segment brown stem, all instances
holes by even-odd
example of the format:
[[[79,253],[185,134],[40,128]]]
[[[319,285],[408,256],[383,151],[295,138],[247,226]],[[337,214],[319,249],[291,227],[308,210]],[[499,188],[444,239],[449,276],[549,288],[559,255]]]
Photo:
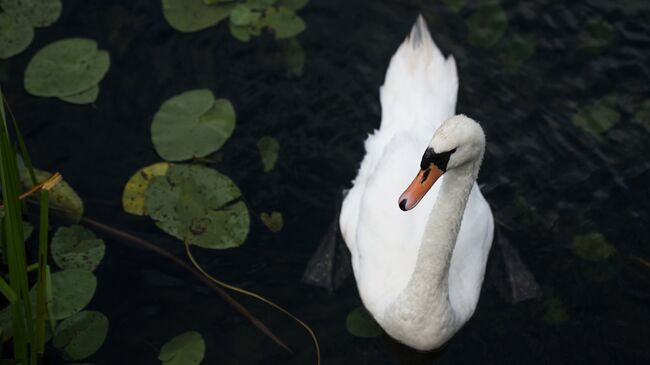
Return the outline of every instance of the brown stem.
[[[190,273],[200,280],[206,285],[214,290],[229,304],[237,311],[253,323],[253,325],[270,338],[277,344],[292,354],[292,350],[279,339],[265,324],[255,317],[242,305],[231,296],[222,288],[208,279],[192,266],[165,250],[152,243],[123,231],[117,229],[85,217],[81,217],[81,221],[86,224],[113,236],[132,245],[146,248],[170,260]]]

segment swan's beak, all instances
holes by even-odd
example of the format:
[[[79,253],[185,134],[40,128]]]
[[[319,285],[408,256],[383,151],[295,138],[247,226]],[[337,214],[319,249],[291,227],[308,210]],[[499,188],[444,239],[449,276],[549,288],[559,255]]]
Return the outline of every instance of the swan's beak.
[[[399,206],[401,210],[406,211],[413,209],[430,189],[437,180],[441,177],[444,172],[438,168],[435,164],[430,164],[429,168],[420,171],[412,182],[399,198]]]

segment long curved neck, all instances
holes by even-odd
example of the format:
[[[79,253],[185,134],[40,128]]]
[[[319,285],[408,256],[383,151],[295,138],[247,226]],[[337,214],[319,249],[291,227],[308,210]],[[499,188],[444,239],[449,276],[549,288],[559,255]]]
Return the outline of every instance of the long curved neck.
[[[445,173],[440,191],[428,219],[413,274],[406,287],[385,313],[388,320],[402,322],[409,322],[410,326],[393,326],[397,328],[411,328],[416,327],[421,329],[417,336],[423,340],[444,342],[453,334],[457,317],[449,300],[449,270],[452,256],[466,204],[477,176],[481,161],[480,159],[471,163],[452,169]],[[422,336],[423,332],[431,332],[430,336]]]

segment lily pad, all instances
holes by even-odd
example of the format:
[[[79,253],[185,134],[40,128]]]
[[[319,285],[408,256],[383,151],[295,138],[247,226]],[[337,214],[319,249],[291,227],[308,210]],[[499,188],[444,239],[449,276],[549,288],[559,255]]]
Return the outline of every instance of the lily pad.
[[[67,358],[74,360],[80,360],[88,357],[94,354],[102,345],[107,337],[109,322],[106,316],[100,312],[92,311],[82,311],[63,321],[57,326],[53,341],[54,346],[65,354]]]
[[[231,35],[242,42],[248,42],[251,38],[251,34],[250,27],[246,26],[239,26],[235,25],[231,22],[229,22],[229,28]]]
[[[264,225],[272,232],[276,233],[282,230],[283,226],[283,217],[281,213],[273,210],[270,214],[265,212],[261,213],[260,218]]]
[[[93,232],[79,225],[74,225],[70,227],[60,227],[52,238],[51,247],[53,259],[60,268],[65,269],[80,269],[90,271],[94,271],[101,261],[104,256],[105,250],[105,245],[103,240],[96,237]]]
[[[349,333],[356,337],[367,338],[373,338],[381,335],[384,332],[364,307],[361,306],[356,308],[348,314],[346,321],[346,327]]]
[[[244,4],[237,4],[232,10],[230,14],[230,20],[232,24],[239,26],[248,26],[260,19],[261,13],[257,12],[254,12],[251,8]]]
[[[158,358],[162,363],[164,365],[197,365],[201,363],[205,354],[205,342],[200,333],[193,331],[189,331],[175,337],[163,346],[160,351]]]
[[[276,163],[278,158],[279,148],[280,148],[279,143],[274,137],[264,136],[258,140],[257,144],[258,150],[260,154],[263,166],[265,173],[273,169]]]
[[[247,236],[249,228],[249,214],[245,203],[240,200],[241,192],[229,178],[213,169],[198,165],[171,165],[164,177],[154,177],[151,181],[150,185],[145,194],[145,207],[158,226],[166,232],[188,243],[207,248],[220,249],[236,247],[243,244]]]
[[[0,59],[6,59],[11,57],[20,53],[28,47],[32,41],[34,36],[34,29],[26,18],[4,13],[0,13]]]
[[[171,98],[164,102],[154,117],[151,127],[152,138],[155,149],[162,158],[168,161],[181,161],[196,157],[202,157],[214,152],[220,148],[231,135],[235,127],[235,112],[231,103],[225,99],[219,99],[215,101],[212,92],[206,89],[198,89],[185,92]]]
[[[110,61],[108,52],[98,50],[96,42],[90,39],[78,38],[70,38],[51,43],[38,51],[30,61],[25,72],[25,87],[28,92],[37,96],[52,97],[68,96],[86,91],[99,83],[109,69]]]
[[[55,272],[51,275],[52,285],[52,303],[51,303],[53,319],[58,320],[67,318],[80,311],[86,307],[94,295],[97,285],[97,281],[94,275],[90,272],[85,270],[72,269]],[[30,291],[30,296],[34,301],[36,297],[36,285]]]
[[[608,243],[606,239],[602,234],[595,232],[587,234],[575,236],[573,240],[573,250],[574,254],[584,260],[596,262],[603,261],[607,259],[617,251],[612,245]]]
[[[163,14],[170,26],[179,31],[184,32],[192,32],[204,29],[215,25],[228,17],[234,5],[232,4],[222,4],[208,5],[202,0],[162,0]]]
[[[95,85],[90,88],[79,93],[74,94],[65,96],[61,96],[57,97],[61,100],[74,104],[87,104],[95,102],[99,94],[99,89],[98,85]]]
[[[575,114],[572,118],[572,123],[576,126],[588,132],[596,134],[600,134],[605,132],[612,128],[620,119],[620,113],[607,105],[599,103],[587,107]]]
[[[147,214],[145,207],[145,193],[153,177],[158,176],[163,176],[166,174],[170,164],[165,162],[159,162],[138,170],[128,181],[125,186],[122,196],[122,203],[124,211],[128,213],[141,216]]]
[[[61,0],[0,0],[0,7],[7,13],[15,17],[20,16],[28,20],[33,27],[45,27],[54,24],[60,17],[62,9],[62,4]]]
[[[78,223],[83,215],[84,209],[83,202],[73,189],[65,181],[61,181],[49,192],[49,203],[50,209],[56,212],[58,215],[72,223]],[[21,170],[21,181],[25,189],[33,187],[31,180],[26,170]],[[46,171],[34,169],[37,181],[43,181],[50,177],[52,174]]]
[[[470,44],[477,47],[489,48],[493,46],[501,39],[507,28],[507,18],[506,14],[501,7],[495,4],[488,4],[478,9],[467,19],[466,23],[468,30],[468,39]]]
[[[281,39],[293,37],[305,30],[306,26],[305,22],[292,10],[286,7],[280,7],[274,11],[268,11],[265,20],[266,24],[274,33],[276,39]]]

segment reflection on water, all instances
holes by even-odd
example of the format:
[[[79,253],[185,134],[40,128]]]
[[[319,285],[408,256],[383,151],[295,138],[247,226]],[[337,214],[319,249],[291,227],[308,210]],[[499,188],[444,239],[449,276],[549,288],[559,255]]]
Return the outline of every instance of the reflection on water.
[[[168,26],[157,1],[66,1],[59,21],[47,29],[38,30],[30,49],[0,64],[0,79],[26,136],[36,166],[61,172],[86,201],[86,215],[141,236],[181,256],[183,247],[148,220],[123,214],[120,203],[123,185],[136,170],[160,160],[151,145],[150,122],[163,101],[186,90],[206,88],[231,101],[237,112],[237,128],[213,161],[213,166],[234,180],[253,211],[283,213],[283,230],[273,235],[259,219],[251,219],[251,232],[244,246],[226,251],[196,251],[202,265],[223,280],[272,298],[311,325],[320,338],[324,364],[336,364],[457,363],[555,363],[628,364],[650,362],[647,340],[650,336],[650,301],[649,150],[650,3],[642,0],[600,1],[475,2],[471,1],[312,1],[300,13],[308,27],[299,37],[307,59],[301,77],[288,77],[283,51],[267,34],[242,43],[232,37],[224,24],[194,33],[179,33]],[[348,186],[362,157],[364,136],[379,125],[378,90],[390,57],[407,33],[419,11],[423,13],[441,50],[456,57],[460,76],[458,110],[482,122],[489,142],[479,180],[498,222],[498,234],[490,259],[482,295],[474,318],[437,354],[415,354],[384,336],[371,339],[353,338],[345,329],[346,315],[361,303],[352,278],[332,293],[300,283],[304,268],[336,214],[342,190]],[[100,284],[91,306],[107,315],[111,322],[107,342],[91,360],[95,363],[157,364],[160,347],[171,338],[190,329],[201,333],[207,345],[205,364],[305,364],[313,362],[313,347],[301,328],[269,308],[245,297],[240,300],[290,345],[295,353],[285,353],[200,283],[153,254],[127,247],[106,237],[106,257],[96,272]],[[95,104],[80,106],[27,95],[22,84],[23,70],[35,51],[57,39],[74,36],[90,37],[111,53],[111,68],[101,82],[101,92]],[[539,285],[538,297],[517,302],[510,280],[514,255]],[[274,136],[280,146],[276,166],[266,174],[256,145],[262,136]]]

